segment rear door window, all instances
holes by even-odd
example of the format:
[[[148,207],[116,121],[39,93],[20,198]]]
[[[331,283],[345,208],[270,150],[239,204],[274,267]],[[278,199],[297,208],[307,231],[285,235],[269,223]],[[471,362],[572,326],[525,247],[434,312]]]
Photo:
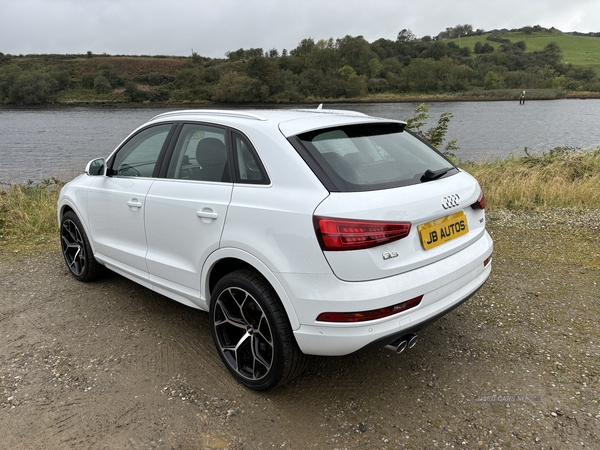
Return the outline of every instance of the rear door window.
[[[204,124],[184,124],[179,135],[168,169],[167,178],[200,181],[223,182],[230,181],[228,158],[225,129]]]
[[[290,140],[328,189],[332,191],[367,191],[415,184],[423,182],[423,176],[428,171],[449,176],[457,172],[453,164],[436,150],[404,129],[404,125],[396,123],[354,125],[313,131],[300,135]]]

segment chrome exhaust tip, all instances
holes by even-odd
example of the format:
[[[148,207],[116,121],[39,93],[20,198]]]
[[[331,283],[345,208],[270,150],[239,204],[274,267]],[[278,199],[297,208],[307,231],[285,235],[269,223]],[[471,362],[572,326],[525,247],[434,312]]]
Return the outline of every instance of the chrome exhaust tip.
[[[418,340],[417,336],[413,334],[408,334],[383,347],[398,354],[402,353],[405,349],[409,348],[413,348],[416,344]]]
[[[408,343],[407,339],[401,338],[385,346],[385,348],[398,354],[402,353],[407,347]]]
[[[407,336],[408,340],[408,348],[413,348],[416,344],[418,340],[418,336],[413,334]]]

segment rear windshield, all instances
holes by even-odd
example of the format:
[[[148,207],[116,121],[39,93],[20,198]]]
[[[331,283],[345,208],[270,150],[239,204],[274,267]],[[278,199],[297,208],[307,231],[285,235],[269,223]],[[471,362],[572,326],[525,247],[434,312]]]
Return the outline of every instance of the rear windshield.
[[[435,149],[405,130],[403,124],[392,123],[347,126],[317,130],[296,136],[290,140],[316,174],[330,191],[365,191],[416,184],[451,175],[458,171],[453,164]]]

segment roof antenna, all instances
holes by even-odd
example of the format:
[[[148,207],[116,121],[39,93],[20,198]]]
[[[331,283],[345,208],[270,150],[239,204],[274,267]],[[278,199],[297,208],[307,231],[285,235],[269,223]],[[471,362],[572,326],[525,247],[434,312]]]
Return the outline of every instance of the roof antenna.
[[[317,110],[322,110],[323,106],[323,103],[321,103],[317,108]]]

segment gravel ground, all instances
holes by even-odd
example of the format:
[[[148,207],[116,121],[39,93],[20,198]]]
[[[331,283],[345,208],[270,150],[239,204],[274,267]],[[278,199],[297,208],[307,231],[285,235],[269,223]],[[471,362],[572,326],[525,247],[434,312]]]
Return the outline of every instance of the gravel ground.
[[[313,358],[305,375],[270,393],[256,393],[243,388],[230,377],[212,346],[207,315],[173,302],[114,274],[91,284],[78,283],[69,276],[58,250],[25,255],[0,253],[0,436],[0,449],[120,448],[183,449],[235,449],[474,448],[489,449],[512,448],[543,449],[600,448],[600,333],[598,325],[600,316],[600,211],[553,210],[541,213],[488,212],[488,228],[496,243],[491,280],[470,301],[421,332],[418,346],[398,356],[383,350],[337,358]]]

